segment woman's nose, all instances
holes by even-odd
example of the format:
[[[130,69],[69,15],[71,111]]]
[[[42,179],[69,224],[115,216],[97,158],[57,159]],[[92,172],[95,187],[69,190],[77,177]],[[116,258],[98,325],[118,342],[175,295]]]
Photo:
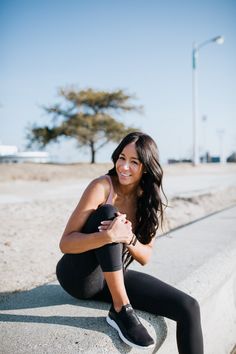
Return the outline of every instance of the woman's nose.
[[[127,162],[125,162],[123,166],[124,169],[127,170],[129,169],[129,163]]]

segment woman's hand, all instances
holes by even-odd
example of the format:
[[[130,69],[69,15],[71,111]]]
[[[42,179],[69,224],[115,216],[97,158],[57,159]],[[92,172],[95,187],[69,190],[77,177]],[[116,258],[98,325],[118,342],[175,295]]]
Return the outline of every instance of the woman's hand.
[[[102,221],[100,226],[99,227],[99,231],[107,231],[111,242],[122,243],[124,243],[129,244],[133,236],[132,229],[132,223],[128,220],[126,218],[126,214],[117,213],[118,216],[113,220],[111,221]]]

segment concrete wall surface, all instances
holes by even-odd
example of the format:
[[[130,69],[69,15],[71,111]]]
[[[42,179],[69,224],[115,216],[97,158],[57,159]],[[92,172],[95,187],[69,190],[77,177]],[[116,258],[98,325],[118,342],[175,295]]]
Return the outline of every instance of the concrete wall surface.
[[[199,249],[199,258],[201,258],[201,247],[206,247],[210,249],[215,248],[214,254],[202,260],[202,264],[198,266],[188,274],[182,275],[181,280],[176,282],[174,285],[197,299],[200,305],[204,340],[204,344],[205,354],[229,354],[236,343],[236,208],[231,208],[180,230],[179,234],[175,234],[175,238],[179,237],[179,244],[174,246],[176,253],[180,255],[180,250],[183,246],[181,236],[182,232],[187,232],[192,239],[194,245],[194,235],[197,229],[201,236],[195,236],[201,239],[202,244]],[[176,354],[177,350],[175,334],[176,327],[174,322],[167,319],[168,332],[167,337],[163,345],[158,352],[158,354]],[[194,257],[194,251],[189,249],[189,251]],[[201,237],[205,236],[205,242]],[[189,266],[186,264],[186,272]],[[194,264],[194,258],[191,263]],[[179,265],[181,269],[181,260]],[[203,229],[205,233],[203,236]]]
[[[235,248],[223,254],[219,254],[183,281],[176,286],[198,299],[200,305],[204,343],[204,350],[205,354],[229,354],[236,343],[236,243]],[[166,320],[168,331],[167,337],[163,345],[158,352],[158,354],[176,354],[177,352],[175,333],[176,327],[174,321]]]

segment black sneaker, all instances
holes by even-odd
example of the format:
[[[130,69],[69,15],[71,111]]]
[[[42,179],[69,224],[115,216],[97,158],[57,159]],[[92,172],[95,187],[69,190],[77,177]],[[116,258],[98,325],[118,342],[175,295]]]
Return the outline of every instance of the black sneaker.
[[[127,344],[132,347],[142,349],[146,349],[154,347],[154,341],[147,331],[145,327],[141,323],[130,304],[123,306],[120,312],[116,312],[113,306],[112,306],[106,319],[109,324],[118,331],[120,338]]]

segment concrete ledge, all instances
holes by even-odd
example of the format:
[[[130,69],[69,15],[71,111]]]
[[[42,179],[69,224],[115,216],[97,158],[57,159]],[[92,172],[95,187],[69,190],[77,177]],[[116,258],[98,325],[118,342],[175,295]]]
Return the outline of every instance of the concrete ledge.
[[[173,285],[193,296],[199,301],[201,309],[202,325],[204,340],[205,354],[229,354],[236,343],[236,222],[236,208],[234,207],[225,211],[189,226],[185,227],[174,233],[174,238],[168,242],[173,242],[173,247],[178,258],[178,262],[179,270],[184,265],[184,272],[180,275],[176,273],[174,274],[176,281]],[[176,323],[167,319],[168,335],[163,345],[158,352],[158,354],[177,354],[176,337]],[[181,261],[181,256],[185,257],[185,248],[192,258],[189,262]],[[186,247],[186,239],[190,237],[192,244],[192,249]],[[159,243],[159,252],[162,252],[162,247]],[[170,252],[169,258],[173,256]],[[166,270],[171,270],[168,266]],[[162,272],[160,268],[158,272]],[[166,250],[164,256],[166,256]]]
[[[64,292],[62,288],[56,283],[52,283],[6,297],[2,297],[0,301],[0,321],[1,325],[0,336],[0,351],[6,354],[19,353],[30,354],[35,353],[39,354],[44,353],[68,354],[75,353],[130,353],[139,354],[140,350],[129,347],[121,341],[116,331],[109,326],[105,319],[109,308],[109,304],[91,301],[81,301],[74,299]],[[159,349],[166,337],[167,331],[166,323],[162,317],[157,317],[141,311],[137,311],[141,320],[155,340],[156,344],[155,348],[151,350],[145,350],[146,353],[154,353]]]
[[[210,354],[229,354],[236,342],[236,243],[235,248],[218,254],[212,259],[183,281],[176,285],[178,288],[192,295],[198,299],[201,309],[205,353]],[[157,353],[159,354],[176,354],[176,337],[175,333],[176,327],[174,321],[166,320],[168,328],[168,335],[164,344]]]

